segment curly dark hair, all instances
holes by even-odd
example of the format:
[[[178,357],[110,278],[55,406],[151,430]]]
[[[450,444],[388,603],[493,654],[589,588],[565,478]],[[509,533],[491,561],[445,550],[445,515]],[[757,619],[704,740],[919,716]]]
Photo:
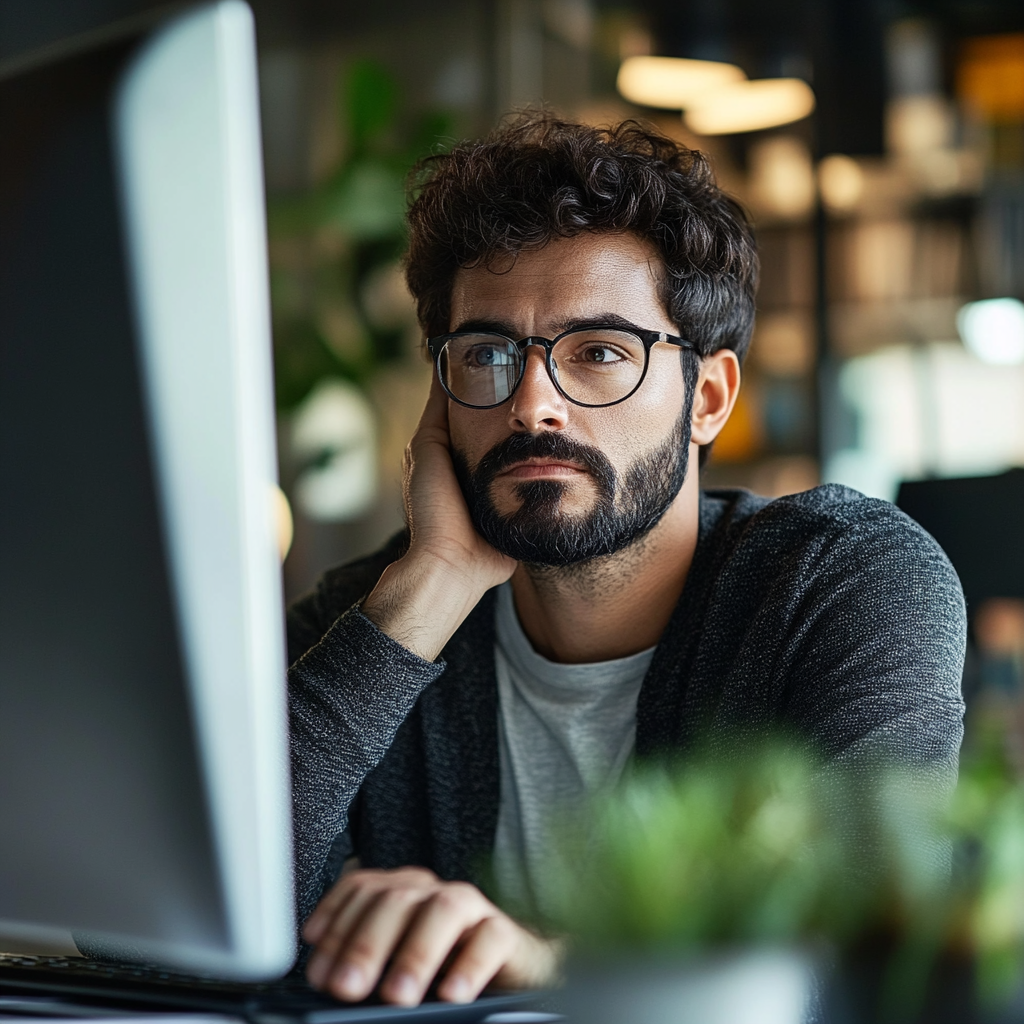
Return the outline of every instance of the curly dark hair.
[[[427,337],[448,332],[453,281],[458,268],[480,265],[505,265],[520,252],[541,248],[554,237],[570,237],[585,231],[630,232],[652,244],[664,263],[661,287],[664,307],[680,334],[693,342],[703,356],[727,347],[743,359],[753,326],[758,260],[752,229],[741,206],[718,187],[706,156],[668,138],[651,125],[631,120],[606,129],[561,120],[546,112],[528,111],[508,118],[484,140],[460,143],[450,151],[423,159],[412,172],[406,277]]]

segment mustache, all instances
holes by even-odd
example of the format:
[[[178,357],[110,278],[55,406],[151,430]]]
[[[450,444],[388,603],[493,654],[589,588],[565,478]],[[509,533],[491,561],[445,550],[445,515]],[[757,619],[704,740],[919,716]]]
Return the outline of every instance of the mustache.
[[[472,474],[479,481],[491,481],[498,473],[515,464],[529,458],[549,458],[578,464],[589,472],[603,490],[614,493],[616,473],[608,458],[598,449],[574,440],[556,432],[549,432],[537,435],[513,434],[493,447],[483,456]]]

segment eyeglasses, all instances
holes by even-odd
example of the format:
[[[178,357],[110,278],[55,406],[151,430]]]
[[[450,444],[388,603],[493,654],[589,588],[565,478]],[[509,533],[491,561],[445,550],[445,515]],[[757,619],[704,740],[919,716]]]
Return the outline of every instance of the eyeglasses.
[[[636,392],[646,376],[651,346],[661,341],[694,352],[697,346],[684,339],[662,332],[599,325],[590,328],[567,331],[552,339],[534,336],[515,341],[497,332],[456,332],[428,339],[427,344],[436,366],[439,379],[447,394],[456,402],[470,408],[485,409],[497,407],[513,396],[524,375],[528,348],[535,345],[544,347],[548,373],[557,390],[570,402],[584,407],[605,407],[623,402]]]

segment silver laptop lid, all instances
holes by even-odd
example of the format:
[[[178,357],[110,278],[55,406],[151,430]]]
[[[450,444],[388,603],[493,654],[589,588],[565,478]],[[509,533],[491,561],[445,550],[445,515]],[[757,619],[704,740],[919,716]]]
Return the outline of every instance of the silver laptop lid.
[[[267,977],[288,968],[294,943],[281,589],[270,493],[276,478],[266,257],[253,22],[242,0],[223,0],[175,17],[144,36],[106,41],[0,77],[0,145],[16,157],[0,175],[0,477],[5,493],[0,511],[0,886],[0,937],[49,928],[73,928],[169,964],[238,977]]]

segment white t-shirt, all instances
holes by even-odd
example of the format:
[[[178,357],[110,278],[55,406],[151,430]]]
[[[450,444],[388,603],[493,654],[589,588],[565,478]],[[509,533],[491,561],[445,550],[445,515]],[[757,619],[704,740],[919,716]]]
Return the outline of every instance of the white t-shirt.
[[[494,877],[503,896],[522,906],[544,910],[547,903],[543,889],[542,861],[552,823],[561,808],[578,809],[595,790],[617,783],[635,746],[637,696],[654,652],[654,647],[629,657],[591,664],[562,664],[550,661],[534,651],[523,631],[515,611],[511,585],[507,582],[498,589],[496,621],[496,668],[499,705],[500,804],[494,851]]]

